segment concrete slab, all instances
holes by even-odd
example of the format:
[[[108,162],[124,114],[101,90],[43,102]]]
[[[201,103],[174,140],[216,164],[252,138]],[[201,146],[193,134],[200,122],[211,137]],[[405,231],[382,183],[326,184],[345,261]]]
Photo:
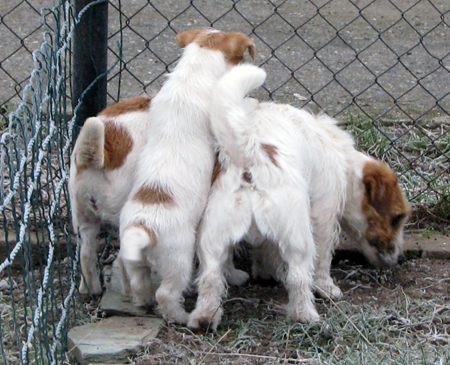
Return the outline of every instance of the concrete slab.
[[[419,234],[411,235],[406,235],[405,240],[405,248],[406,254],[416,254],[416,256],[411,256],[414,257],[431,258],[446,259],[450,259],[450,239],[449,235],[443,235],[439,232],[428,231],[418,235]]]
[[[117,260],[115,260],[112,265],[105,266],[103,271],[104,275],[106,289],[102,297],[100,304],[100,309],[108,316],[122,315],[131,316],[144,316],[148,314],[147,310],[143,308],[134,306],[129,298],[124,297],[121,293],[121,271]]]
[[[441,232],[427,231],[420,234],[405,233],[405,240],[404,253],[407,258],[427,258],[450,259],[450,239],[449,235],[443,235]],[[336,254],[341,257],[343,254],[358,251],[358,246],[353,241],[345,237],[344,236],[341,240],[339,245],[336,250]]]
[[[161,318],[141,317],[111,317],[102,320],[97,323],[93,323],[73,328],[69,331],[68,338],[68,350],[75,356],[79,363],[83,365],[104,363],[105,364],[122,364],[128,362],[128,357],[134,355],[141,350],[150,339],[155,338],[164,322]]]

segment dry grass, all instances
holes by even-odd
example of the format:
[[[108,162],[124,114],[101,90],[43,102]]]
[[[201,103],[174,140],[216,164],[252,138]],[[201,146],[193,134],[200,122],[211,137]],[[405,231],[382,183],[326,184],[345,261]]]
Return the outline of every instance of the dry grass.
[[[355,137],[357,147],[375,157],[379,158],[388,163],[399,176],[400,182],[408,198],[414,206],[415,214],[411,221],[415,227],[430,229],[435,226],[445,230],[450,229],[450,166],[448,162],[450,155],[450,119],[435,121],[418,121],[414,123],[410,121],[373,121],[367,117],[358,116],[351,117],[345,126]]]
[[[343,264],[334,269],[335,273],[346,289],[345,300],[340,302],[318,301],[318,307],[323,319],[321,323],[309,325],[286,322],[282,308],[287,299],[284,290],[278,286],[265,287],[250,285],[244,288],[230,288],[230,299],[225,304],[225,316],[216,334],[196,334],[183,327],[171,326],[164,327],[157,339],[150,341],[143,352],[130,361],[134,364],[145,365],[165,363],[194,364],[276,364],[280,363],[299,364],[405,364],[450,364],[450,279],[443,269],[448,267],[445,262],[438,270],[427,271],[434,264],[426,260],[413,260],[402,269],[384,272],[359,266],[350,266]],[[392,277],[405,272],[415,271],[415,275],[402,280],[416,280],[415,285],[400,285],[401,276],[391,283]],[[432,293],[443,292],[430,299],[420,294],[425,290],[422,284],[434,288]]]

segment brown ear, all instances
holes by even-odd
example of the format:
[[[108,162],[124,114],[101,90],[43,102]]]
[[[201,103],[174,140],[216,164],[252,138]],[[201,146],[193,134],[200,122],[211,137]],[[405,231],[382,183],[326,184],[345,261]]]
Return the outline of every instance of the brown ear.
[[[380,162],[372,161],[365,164],[363,171],[363,181],[368,199],[375,209],[380,212],[386,210],[392,203],[394,191],[395,192],[399,190],[397,177],[395,175],[386,165]]]
[[[254,42],[249,38],[243,34],[239,33],[230,33],[230,41],[229,46],[231,47],[227,50],[229,53],[230,58],[237,58],[242,60],[247,49],[252,59],[256,58],[255,57],[256,48]]]
[[[252,43],[248,45],[248,50],[250,55],[253,60],[255,59],[256,47],[254,43],[252,41]]]
[[[205,31],[205,29],[201,28],[197,28],[199,29],[193,29],[185,31],[181,33],[176,36],[176,40],[180,48],[184,48],[189,44],[193,42],[197,35]]]

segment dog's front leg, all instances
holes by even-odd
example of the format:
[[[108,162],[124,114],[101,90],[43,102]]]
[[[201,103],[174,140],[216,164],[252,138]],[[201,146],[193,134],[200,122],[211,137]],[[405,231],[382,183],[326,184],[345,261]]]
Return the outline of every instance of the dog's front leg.
[[[342,292],[334,283],[330,275],[331,262],[333,258],[334,248],[338,239],[338,233],[337,218],[331,218],[326,220],[322,219],[320,223],[316,223],[314,227],[314,235],[317,251],[317,256],[315,261],[314,280],[314,290],[321,298],[337,300],[342,298]]]
[[[102,293],[102,289],[98,273],[97,265],[98,263],[97,251],[98,245],[97,236],[100,230],[100,224],[79,224],[79,232],[81,244],[80,251],[80,257],[82,276],[79,290],[81,295],[85,295],[89,294],[94,295],[98,295]]]

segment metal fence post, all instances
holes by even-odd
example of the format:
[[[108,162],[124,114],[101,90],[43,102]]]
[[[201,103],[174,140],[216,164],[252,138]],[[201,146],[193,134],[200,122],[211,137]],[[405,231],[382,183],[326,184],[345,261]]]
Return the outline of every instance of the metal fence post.
[[[88,117],[97,115],[100,111],[106,107],[107,93],[107,76],[106,78],[107,64],[108,18],[108,1],[104,1],[93,5],[83,14],[78,25],[75,30],[73,49],[73,80],[72,101],[73,109],[80,101],[81,104],[78,110],[75,123],[76,127],[74,131],[75,137],[85,121]],[[77,15],[88,5],[95,0],[75,0],[75,10]]]

